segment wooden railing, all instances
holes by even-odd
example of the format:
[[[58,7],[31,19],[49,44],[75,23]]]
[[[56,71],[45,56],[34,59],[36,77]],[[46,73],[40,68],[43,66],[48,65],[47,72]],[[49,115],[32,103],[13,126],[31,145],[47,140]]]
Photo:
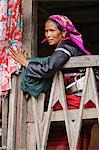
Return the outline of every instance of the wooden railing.
[[[27,101],[26,101],[22,92],[20,89],[20,83],[21,77],[13,77],[12,84],[12,89],[8,99],[7,97],[2,106],[2,126],[1,131],[2,141],[2,145],[1,149],[14,150],[36,150],[36,146],[38,150],[46,150],[47,143],[48,139],[49,129],[50,131],[50,125],[52,121],[64,121],[65,123],[66,130],[69,144],[70,150],[76,150],[77,144],[77,142],[83,119],[90,119],[97,118],[98,121],[99,119],[99,103],[96,84],[96,79],[94,73],[94,68],[99,66],[99,56],[80,56],[75,58],[75,57],[71,58],[69,62],[63,67],[68,68],[84,68],[85,70],[85,76],[84,87],[82,91],[81,101],[79,109],[75,110],[68,110],[67,108],[66,95],[64,86],[64,82],[62,73],[60,71],[55,74],[54,76],[49,99],[48,107],[47,111],[44,112],[44,107],[45,95],[46,94],[42,93],[36,98],[33,97]],[[84,110],[83,105],[87,103],[90,98],[94,104],[95,104],[96,108],[91,108],[85,109]],[[59,101],[63,108],[63,110],[53,111],[52,106],[58,101]],[[73,137],[72,135],[73,132]]]

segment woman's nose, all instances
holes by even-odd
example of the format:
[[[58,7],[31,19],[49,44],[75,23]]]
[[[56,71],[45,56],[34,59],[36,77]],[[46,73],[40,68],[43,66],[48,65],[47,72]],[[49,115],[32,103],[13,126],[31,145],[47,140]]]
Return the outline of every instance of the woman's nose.
[[[50,37],[51,36],[51,32],[49,30],[47,33],[47,37]]]

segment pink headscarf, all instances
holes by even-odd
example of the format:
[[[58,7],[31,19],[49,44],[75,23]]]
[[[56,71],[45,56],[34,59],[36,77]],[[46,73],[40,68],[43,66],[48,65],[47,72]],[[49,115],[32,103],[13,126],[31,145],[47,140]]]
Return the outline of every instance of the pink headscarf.
[[[66,30],[69,34],[70,40],[71,40],[78,45],[80,49],[88,55],[91,55],[91,53],[84,48],[83,40],[82,39],[82,35],[78,32],[73,24],[66,16],[60,15],[53,15],[51,16],[47,19],[51,19],[54,20],[60,24],[64,30]]]

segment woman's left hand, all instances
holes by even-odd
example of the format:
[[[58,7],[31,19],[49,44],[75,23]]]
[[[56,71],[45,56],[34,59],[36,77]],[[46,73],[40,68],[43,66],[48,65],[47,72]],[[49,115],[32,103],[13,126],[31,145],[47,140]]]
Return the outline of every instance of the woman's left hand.
[[[9,48],[11,49],[10,50],[12,58],[23,66],[26,67],[27,67],[28,62],[27,57],[28,57],[26,52],[23,53],[23,52],[18,49],[18,47],[14,46]]]

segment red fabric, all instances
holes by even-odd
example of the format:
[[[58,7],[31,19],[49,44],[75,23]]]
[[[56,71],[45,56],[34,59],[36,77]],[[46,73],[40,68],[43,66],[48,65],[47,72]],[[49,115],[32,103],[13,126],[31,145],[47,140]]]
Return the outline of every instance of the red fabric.
[[[67,150],[68,146],[68,141],[65,129],[64,123],[62,122],[61,121],[58,125],[57,122],[53,122],[51,125],[50,129],[49,138],[48,136],[48,141],[47,150]],[[60,127],[61,125],[61,129]]]
[[[81,97],[74,95],[66,95],[67,106],[69,110],[72,109],[78,109],[80,105]],[[90,100],[89,99],[88,104],[87,102],[84,106],[84,108],[95,108],[95,104]],[[59,100],[54,106],[53,109],[54,111],[58,110],[62,110],[63,109],[60,103],[59,104]]]
[[[49,141],[48,144],[47,150],[69,150],[69,149],[65,141],[57,141],[53,140],[55,141]]]
[[[6,95],[6,91],[7,91],[11,89],[11,76],[15,71],[19,71],[20,67],[21,67],[20,64],[15,61],[11,56],[11,55],[10,51],[9,46],[13,46],[17,45],[21,51],[22,47],[22,13],[21,0],[1,0],[0,3],[0,94],[1,98],[4,94],[5,93]]]
[[[47,150],[70,150],[69,147],[67,136],[65,130],[65,126],[62,125],[63,124],[58,125],[57,122],[54,126],[52,125],[50,130],[49,137],[48,141]],[[88,125],[88,126],[83,125],[81,129],[80,135],[78,140],[77,149],[78,150],[88,150],[88,148],[90,141],[90,135],[92,127],[92,125]],[[61,129],[60,127],[61,126]]]

